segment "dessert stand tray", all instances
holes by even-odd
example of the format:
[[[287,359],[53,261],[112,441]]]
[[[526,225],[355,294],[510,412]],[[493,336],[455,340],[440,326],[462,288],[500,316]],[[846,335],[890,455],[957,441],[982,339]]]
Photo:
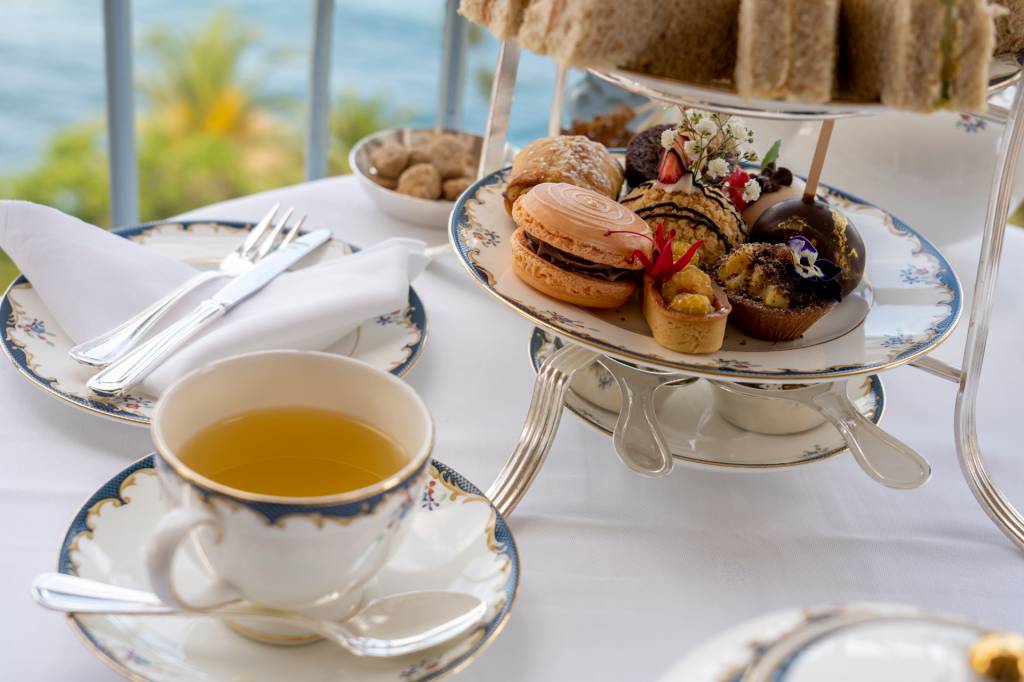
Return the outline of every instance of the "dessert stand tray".
[[[978,442],[976,414],[978,393],[996,283],[1011,204],[1014,177],[1024,145],[1024,85],[1020,84],[1024,53],[1014,60],[1000,61],[991,85],[990,101],[997,102],[998,116],[988,116],[1004,125],[995,160],[977,271],[962,366],[956,367],[926,356],[950,331],[959,313],[960,289],[949,270],[954,296],[948,307],[948,327],[937,331],[918,351],[919,358],[905,357],[887,366],[905,362],[957,384],[954,418],[956,445],[962,472],[973,494],[995,525],[1024,551],[1024,517],[1004,495],[991,476]],[[555,435],[572,375],[598,358],[599,354],[573,342],[551,354],[539,368],[530,407],[518,442],[487,494],[502,514],[510,514],[525,494],[544,462]],[[498,298],[504,299],[494,288],[501,273],[483,271],[472,263],[472,248],[461,247],[456,228],[465,217],[465,201],[501,179],[502,154],[506,140],[521,49],[515,39],[505,39],[499,47],[477,183],[469,189],[453,213],[451,238],[455,249],[475,279]],[[636,94],[666,102],[765,119],[826,120],[856,113],[867,114],[882,112],[882,107],[838,104],[797,112],[785,102],[744,103],[741,111],[729,93],[676,84],[675,92],[652,90],[649,85],[619,74],[613,82]],[[565,68],[559,68],[549,121],[549,135],[559,134],[564,96]],[[493,223],[471,237],[485,242],[502,236]],[[565,330],[574,327],[562,322],[556,333],[586,343]],[[550,329],[548,319],[537,319],[532,312],[521,310],[523,314]],[[877,294],[881,283],[873,280],[869,269],[868,278]],[[707,367],[687,370],[692,374],[706,373]],[[868,263],[876,258],[868,244]],[[931,263],[949,269],[944,259]],[[871,206],[850,196],[849,201]],[[919,240],[923,253],[927,240]],[[653,366],[665,366],[664,362],[654,361]]]
[[[710,84],[694,84],[635,72],[623,69],[601,70],[591,69],[590,73],[610,83],[633,93],[670,104],[719,111],[724,113],[763,118],[816,120],[836,119],[882,112],[886,108],[879,102],[838,99],[824,104],[808,104],[790,101],[759,99],[745,100],[729,87]],[[993,60],[990,69],[990,92],[995,93],[1020,80],[1021,69],[1017,59],[1009,54]]]
[[[909,362],[935,348],[950,335],[961,313],[961,286],[949,263],[927,239],[894,216],[857,197],[823,186],[822,195],[849,215],[864,240],[868,254],[864,282],[798,340],[783,343],[761,342],[729,327],[722,350],[698,356],[679,353],[658,345],[650,334],[637,300],[620,309],[598,311],[558,301],[524,284],[511,269],[510,237],[517,227],[505,209],[503,197],[508,168],[483,177],[459,198],[451,215],[449,236],[460,258],[475,280],[487,291],[535,323],[559,335],[606,354],[638,364],[686,374],[741,380],[807,383],[875,373]]]
[[[684,385],[665,387],[658,390],[666,394],[658,409],[662,431],[677,463],[722,467],[753,471],[791,467],[819,461],[847,452],[847,447],[841,435],[828,423],[804,431],[787,435],[767,435],[745,430],[728,423],[714,408],[711,385],[704,380]],[[622,399],[615,380],[599,363],[594,362],[575,373],[564,406],[587,424],[608,435],[612,435],[620,411],[611,409]],[[848,382],[847,392],[855,407],[875,424],[880,423],[885,407],[885,395],[881,380],[877,375]],[[565,345],[560,339],[536,327],[530,338],[530,359],[534,370],[539,372],[543,362]]]

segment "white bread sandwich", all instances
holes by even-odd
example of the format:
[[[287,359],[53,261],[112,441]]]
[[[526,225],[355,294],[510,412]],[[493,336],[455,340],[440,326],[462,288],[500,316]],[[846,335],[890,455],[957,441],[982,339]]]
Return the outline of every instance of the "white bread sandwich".
[[[986,105],[990,60],[995,44],[993,10],[986,0],[843,0],[840,15],[840,86],[857,100],[878,100],[893,108],[922,111],[946,108],[962,111],[983,111]]]
[[[739,11],[735,81],[738,94],[745,98],[783,99],[814,103],[827,102],[832,98],[837,50],[840,0],[742,0]]]

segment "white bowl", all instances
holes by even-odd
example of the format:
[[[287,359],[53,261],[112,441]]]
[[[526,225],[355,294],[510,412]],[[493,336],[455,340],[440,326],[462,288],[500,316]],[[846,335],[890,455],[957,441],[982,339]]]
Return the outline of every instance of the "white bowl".
[[[370,153],[384,144],[395,143],[410,147],[427,141],[440,132],[456,135],[465,142],[472,158],[478,158],[484,141],[481,135],[451,130],[438,131],[433,128],[397,128],[379,131],[363,138],[353,147],[349,155],[349,165],[359,182],[373,202],[385,213],[406,223],[425,228],[446,229],[450,213],[455,202],[441,199],[432,200],[406,195],[379,185],[371,178],[372,164],[370,160]],[[510,161],[515,152],[513,147],[506,145],[505,161]]]
[[[771,435],[785,435],[803,432],[812,429],[825,422],[826,418],[816,410],[804,404],[783,397],[788,385],[779,385],[759,384],[755,387],[763,390],[763,394],[759,395],[737,390],[727,382],[710,381],[715,409],[723,419],[737,427],[749,431]],[[791,388],[801,388],[800,384]],[[748,389],[755,386],[747,385]]]

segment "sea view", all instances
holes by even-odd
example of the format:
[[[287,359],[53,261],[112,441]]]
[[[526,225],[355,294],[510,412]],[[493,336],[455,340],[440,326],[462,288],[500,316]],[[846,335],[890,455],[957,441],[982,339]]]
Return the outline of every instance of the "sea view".
[[[87,121],[104,122],[103,3],[71,0],[0,1],[0,176],[23,171],[37,162],[51,136],[62,127]],[[335,8],[331,80],[332,99],[348,91],[362,97],[380,97],[391,113],[406,117],[412,125],[431,125],[436,113],[444,5],[443,0],[338,0]],[[301,132],[304,120],[302,103],[306,88],[311,14],[310,1],[228,0],[224,2],[136,0],[132,4],[135,49],[135,78],[141,87],[153,65],[144,48],[153,31],[192,32],[202,29],[218,12],[228,12],[241,24],[258,32],[243,71],[259,81],[259,94],[291,102],[275,108],[273,113],[293,130]],[[544,133],[555,71],[551,61],[523,52],[511,125],[511,139],[520,143]],[[493,68],[497,44],[491,36],[484,34],[470,48],[465,92],[463,128],[482,131],[487,111],[486,73]]]

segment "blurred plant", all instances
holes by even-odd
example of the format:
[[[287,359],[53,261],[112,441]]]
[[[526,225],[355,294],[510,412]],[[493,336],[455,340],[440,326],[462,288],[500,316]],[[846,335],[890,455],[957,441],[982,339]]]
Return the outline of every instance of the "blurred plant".
[[[300,181],[302,172],[301,134],[284,123],[279,115],[300,108],[297,99],[267,93],[263,85],[268,67],[287,54],[263,51],[255,65],[249,57],[260,34],[231,12],[220,12],[195,34],[160,31],[146,36],[141,44],[139,89],[145,100],[137,117],[140,220],[158,220],[203,205]],[[101,121],[68,127],[54,134],[37,166],[20,175],[0,179],[0,195],[51,205],[93,224],[109,226],[108,164]],[[348,172],[347,156],[352,146],[362,137],[384,127],[399,125],[412,117],[408,112],[392,112],[382,97],[363,97],[348,91],[338,99],[332,113],[330,162],[331,172]],[[10,260],[0,251],[0,285],[5,285],[17,272]]]
[[[1017,209],[1016,212],[1011,215],[1009,219],[1009,222],[1018,226],[1024,227],[1024,201]]]

